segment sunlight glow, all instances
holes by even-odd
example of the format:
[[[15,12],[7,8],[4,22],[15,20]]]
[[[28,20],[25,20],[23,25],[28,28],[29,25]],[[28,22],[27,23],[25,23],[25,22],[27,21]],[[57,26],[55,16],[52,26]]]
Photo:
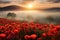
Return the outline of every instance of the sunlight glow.
[[[28,4],[27,3],[26,8],[31,9],[33,9],[34,5],[32,4]]]
[[[34,6],[32,4],[28,4],[27,6],[28,8],[32,8]]]

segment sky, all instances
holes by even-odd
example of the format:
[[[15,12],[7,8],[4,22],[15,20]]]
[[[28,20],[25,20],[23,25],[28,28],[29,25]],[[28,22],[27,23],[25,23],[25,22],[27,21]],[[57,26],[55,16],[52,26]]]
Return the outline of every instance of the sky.
[[[45,9],[55,7],[59,7],[60,9],[60,0],[0,0],[0,7],[3,7],[11,5],[16,5],[20,6],[23,5],[24,7],[25,3],[29,4],[30,3],[36,5],[34,7],[38,8],[39,9]],[[53,12],[53,13],[57,14],[57,13]],[[58,14],[60,16],[59,14],[60,14],[60,11]],[[48,13],[51,14],[51,12]],[[45,13],[44,15],[46,15]],[[4,12],[4,14],[5,14],[5,13]],[[42,17],[42,14],[41,15]]]
[[[60,0],[0,0],[0,7],[4,7],[10,5],[19,5],[19,6],[23,4],[31,2],[31,3],[35,4],[36,7],[39,8],[45,9],[46,8],[56,7],[60,7]],[[36,5],[37,5],[38,6],[36,6]]]

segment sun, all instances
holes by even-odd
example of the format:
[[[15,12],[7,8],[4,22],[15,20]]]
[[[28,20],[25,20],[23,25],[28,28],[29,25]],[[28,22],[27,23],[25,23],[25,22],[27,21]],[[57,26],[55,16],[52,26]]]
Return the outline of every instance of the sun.
[[[34,5],[32,4],[27,4],[26,7],[28,9],[33,9]]]
[[[27,7],[29,8],[33,8],[33,5],[32,4],[28,4]]]

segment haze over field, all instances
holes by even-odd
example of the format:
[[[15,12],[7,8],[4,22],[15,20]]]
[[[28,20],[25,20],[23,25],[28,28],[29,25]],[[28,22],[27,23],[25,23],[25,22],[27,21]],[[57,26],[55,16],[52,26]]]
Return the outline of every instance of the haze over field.
[[[7,14],[9,13],[13,13],[16,14],[15,20],[16,19],[17,20],[21,20],[34,21],[44,23],[52,22],[55,23],[59,23],[60,25],[60,17],[59,19],[60,15],[60,0],[0,0],[0,17],[7,18]],[[49,20],[49,18],[50,18],[50,19]]]

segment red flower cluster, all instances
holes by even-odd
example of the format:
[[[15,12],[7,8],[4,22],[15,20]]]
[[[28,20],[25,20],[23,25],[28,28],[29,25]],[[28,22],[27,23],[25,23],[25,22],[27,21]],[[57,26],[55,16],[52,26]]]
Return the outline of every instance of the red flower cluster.
[[[27,40],[28,39],[36,39],[37,37],[37,35],[35,34],[31,34],[33,35],[26,35],[23,37]]]
[[[33,22],[29,23],[25,21],[26,22],[16,21],[10,20],[2,18],[0,18],[0,40],[60,40],[60,25],[48,24],[43,24],[35,23]]]

